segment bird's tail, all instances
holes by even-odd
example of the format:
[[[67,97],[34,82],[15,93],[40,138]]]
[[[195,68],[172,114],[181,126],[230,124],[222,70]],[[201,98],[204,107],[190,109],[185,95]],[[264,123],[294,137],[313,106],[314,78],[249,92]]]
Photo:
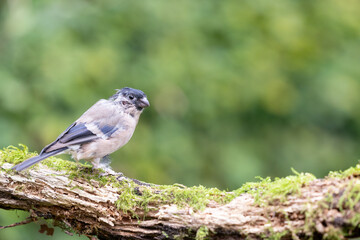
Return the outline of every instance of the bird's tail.
[[[28,159],[21,163],[16,165],[17,166],[12,167],[12,169],[17,171],[21,171],[43,160],[51,156],[58,154],[66,149],[67,148],[63,148],[47,153],[43,153],[39,155]]]

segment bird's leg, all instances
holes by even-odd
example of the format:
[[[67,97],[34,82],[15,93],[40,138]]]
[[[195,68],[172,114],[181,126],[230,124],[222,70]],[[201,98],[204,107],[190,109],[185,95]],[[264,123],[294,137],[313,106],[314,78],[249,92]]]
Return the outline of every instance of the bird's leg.
[[[109,175],[119,176],[119,177],[123,176],[123,173],[119,172],[115,172],[114,169],[113,171],[110,165],[111,161],[109,155],[107,155],[102,158],[97,158],[92,160],[92,162],[94,169],[101,169],[105,171],[105,172],[100,175],[104,176]]]
[[[111,169],[110,165],[111,161],[109,155],[107,155],[105,156],[99,160],[99,166],[103,169],[109,169],[107,168]]]

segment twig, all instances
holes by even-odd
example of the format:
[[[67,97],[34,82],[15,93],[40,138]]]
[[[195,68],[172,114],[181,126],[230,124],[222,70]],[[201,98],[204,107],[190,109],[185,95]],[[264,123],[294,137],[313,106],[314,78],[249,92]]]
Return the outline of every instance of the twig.
[[[0,226],[0,229],[4,229],[17,226],[22,225],[23,225],[33,222],[37,221],[37,219],[35,218],[30,217],[25,220],[17,223],[16,223],[5,226]]]

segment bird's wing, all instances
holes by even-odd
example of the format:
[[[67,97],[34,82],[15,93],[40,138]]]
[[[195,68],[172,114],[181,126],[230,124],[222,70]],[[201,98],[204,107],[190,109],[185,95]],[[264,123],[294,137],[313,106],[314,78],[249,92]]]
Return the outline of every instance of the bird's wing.
[[[45,147],[42,150],[40,154],[51,152],[59,149],[66,148],[66,149],[70,146],[86,143],[94,140],[100,137],[98,137],[98,136],[87,129],[84,123],[79,123],[75,122],[70,126],[61,134],[59,136],[56,140]]]
[[[100,100],[90,108],[76,121],[71,125],[53,142],[48,145],[42,150],[40,154],[50,152],[66,147],[87,143],[100,138],[106,139],[110,138],[113,133],[118,130],[121,123],[121,115],[119,118],[118,114],[115,114],[116,108],[113,104],[106,100]]]

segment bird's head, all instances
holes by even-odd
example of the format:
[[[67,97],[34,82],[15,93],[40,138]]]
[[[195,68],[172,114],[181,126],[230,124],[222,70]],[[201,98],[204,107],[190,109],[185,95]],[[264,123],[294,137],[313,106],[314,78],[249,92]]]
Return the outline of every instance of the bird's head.
[[[145,93],[140,90],[135,89],[127,87],[123,87],[125,88],[119,89],[117,90],[116,94],[109,98],[109,100],[113,101],[118,104],[120,104],[126,109],[131,111],[136,109],[136,110],[141,112],[146,107],[150,106],[150,104]]]

